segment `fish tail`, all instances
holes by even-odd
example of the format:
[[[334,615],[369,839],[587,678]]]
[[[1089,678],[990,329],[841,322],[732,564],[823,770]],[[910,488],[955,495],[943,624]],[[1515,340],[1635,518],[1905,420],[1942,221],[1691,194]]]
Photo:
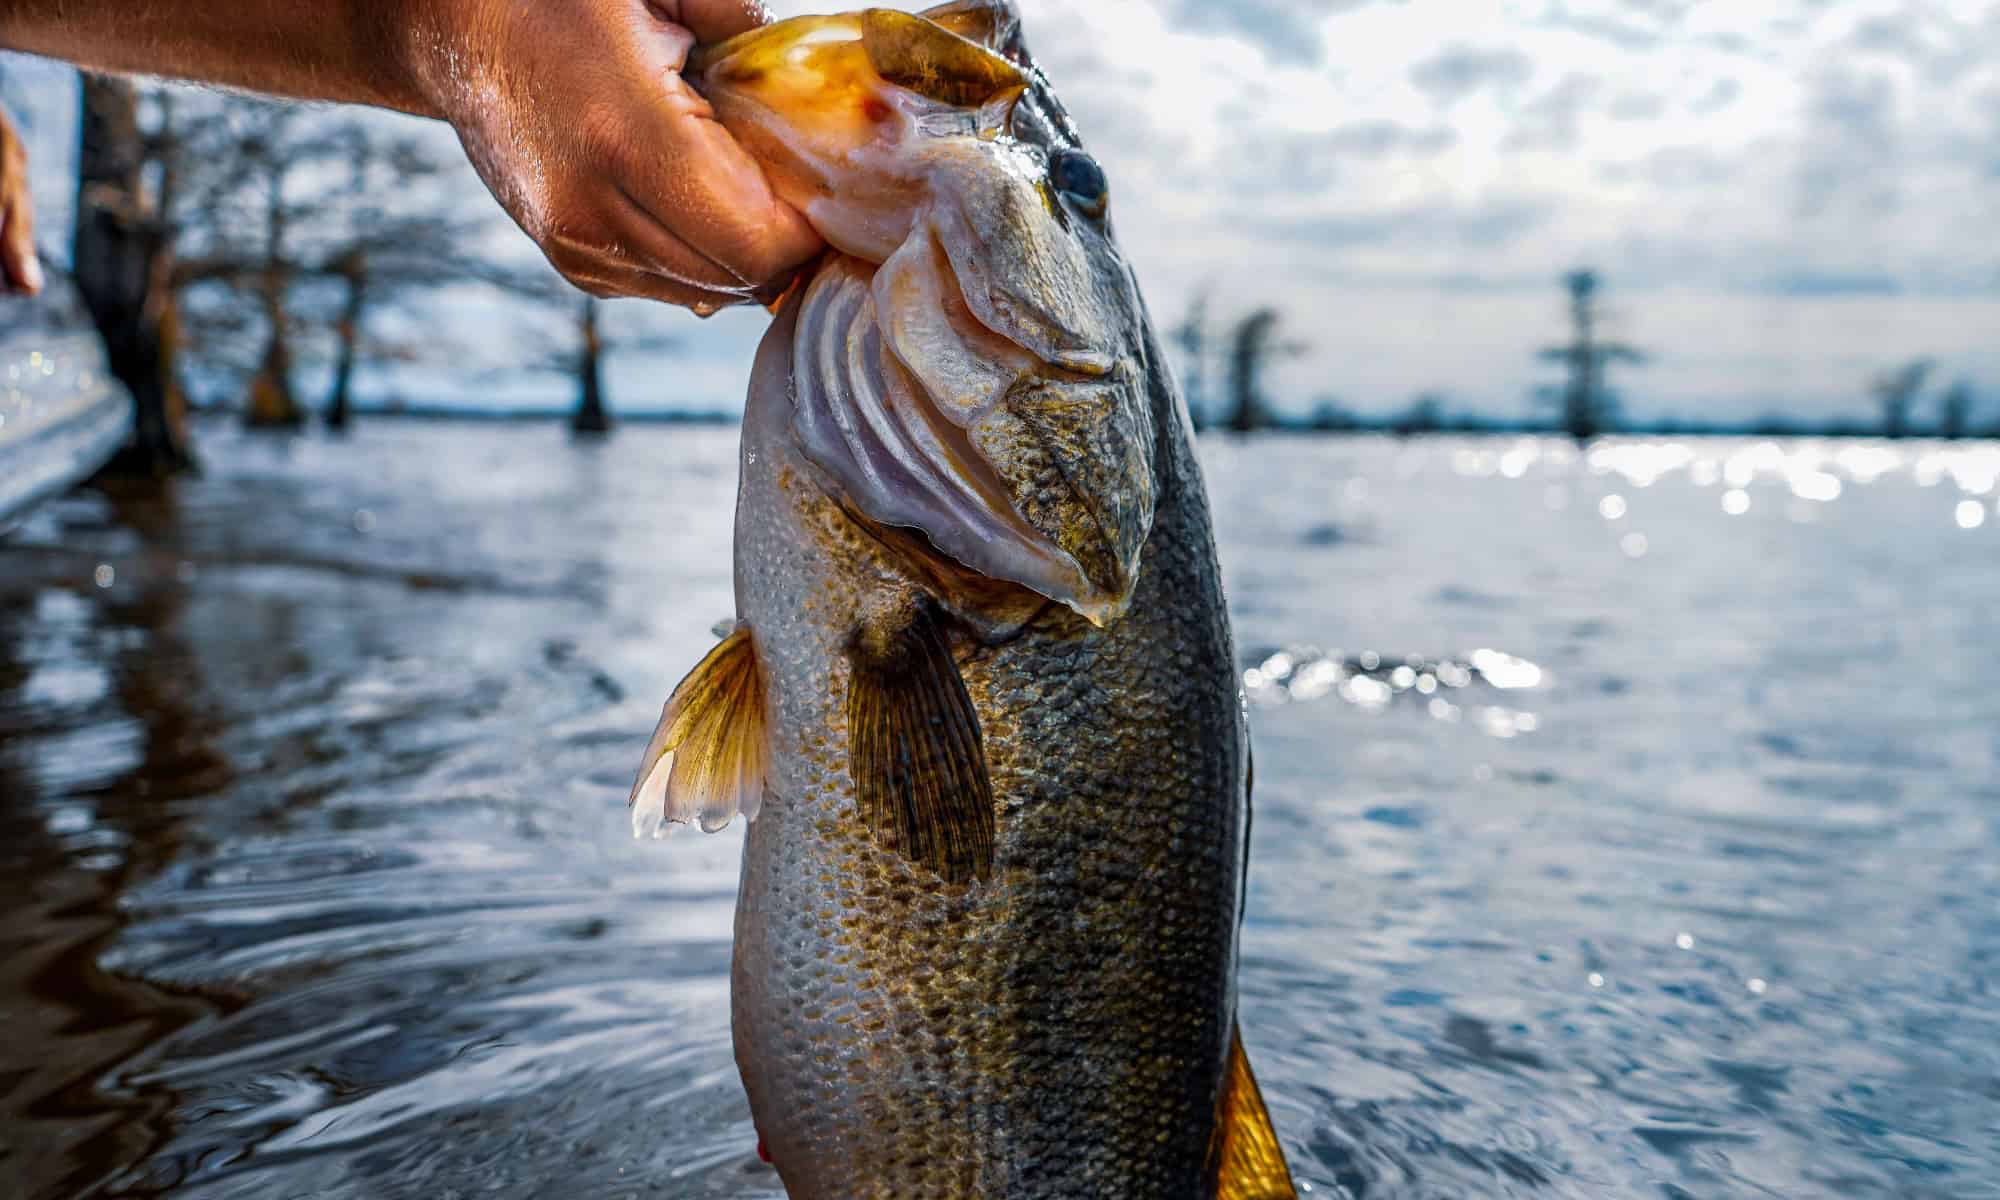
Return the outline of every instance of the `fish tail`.
[[[1267,1109],[1245,1053],[1239,1027],[1234,1032],[1217,1108],[1217,1121],[1209,1155],[1215,1174],[1217,1200],[1296,1200],[1297,1193]]]
[[[630,797],[635,836],[660,836],[667,824],[698,823],[705,832],[718,832],[739,815],[754,821],[762,802],[768,758],[768,743],[765,696],[754,644],[748,627],[737,625],[673,691],[646,752]]]

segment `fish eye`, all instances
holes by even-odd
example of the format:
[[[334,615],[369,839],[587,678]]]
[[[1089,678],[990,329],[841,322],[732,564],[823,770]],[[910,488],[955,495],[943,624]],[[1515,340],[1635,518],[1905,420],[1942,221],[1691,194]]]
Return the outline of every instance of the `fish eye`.
[[[1050,181],[1055,188],[1071,197],[1087,210],[1101,215],[1108,201],[1108,182],[1099,164],[1088,154],[1080,150],[1064,149],[1057,152],[1051,159],[1049,170]]]

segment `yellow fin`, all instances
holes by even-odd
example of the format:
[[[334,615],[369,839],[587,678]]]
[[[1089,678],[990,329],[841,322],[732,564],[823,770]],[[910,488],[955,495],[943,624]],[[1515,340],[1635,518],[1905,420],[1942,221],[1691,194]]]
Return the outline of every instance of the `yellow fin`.
[[[1216,1200],[1296,1200],[1296,1191],[1266,1107],[1249,1064],[1238,1027],[1235,1031],[1217,1107],[1217,1124],[1209,1156],[1216,1170]]]
[[[995,826],[992,794],[977,716],[935,614],[925,609],[901,631],[854,650],[847,708],[851,762],[859,815],[872,831],[909,860],[934,870],[952,884],[989,877],[994,853]]]
[[[754,820],[761,806],[767,758],[764,697],[754,646],[747,628],[737,627],[676,687],[648,747],[630,798],[635,836],[658,836],[667,824],[699,823],[706,832],[719,831],[738,815]]]

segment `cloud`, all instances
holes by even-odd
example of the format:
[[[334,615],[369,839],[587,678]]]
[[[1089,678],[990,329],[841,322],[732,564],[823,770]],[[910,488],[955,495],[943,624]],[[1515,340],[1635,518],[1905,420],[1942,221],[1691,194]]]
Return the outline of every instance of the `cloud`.
[[[1568,4],[1558,4],[1544,20],[1552,27],[1566,29],[1609,42],[1623,49],[1644,51],[1658,48],[1669,37],[1669,27],[1676,23],[1685,7],[1676,3],[1645,3],[1629,0],[1606,12],[1576,11]]]
[[[1656,93],[1626,90],[1613,97],[1606,109],[1606,114],[1614,120],[1629,121],[1653,120],[1665,115],[1668,105],[1666,97]]]
[[[1511,47],[1493,48],[1453,45],[1416,64],[1409,71],[1410,81],[1440,105],[1448,107],[1484,88],[1505,90],[1517,87],[1533,77],[1535,68],[1532,59],[1522,51]]]
[[[1741,81],[1731,75],[1713,80],[1701,94],[1689,104],[1690,111],[1700,116],[1711,116],[1730,106],[1741,96],[1743,89]]]
[[[1342,125],[1325,136],[1324,143],[1328,152],[1366,159],[1376,159],[1400,155],[1426,156],[1447,150],[1457,142],[1459,136],[1449,126],[1437,125],[1417,127],[1390,120],[1363,120]]]
[[[1768,280],[1765,287],[1780,295],[1806,297],[1849,296],[1896,296],[1904,293],[1904,287],[1894,276],[1880,272],[1837,273],[1806,270],[1777,275]]]
[[[1855,24],[1846,44],[1859,53],[1903,63],[1934,81],[1949,83],[1990,61],[1995,41],[2000,39],[2000,9],[1989,9],[1983,24],[1958,21],[1940,5],[1928,3],[1905,3],[1897,13],[1872,15]]]
[[[1795,211],[1808,218],[1836,210],[1858,210],[1881,218],[1900,208],[1902,192],[1899,158],[1900,124],[1897,113],[1899,88],[1895,79],[1886,73],[1837,67],[1820,72],[1809,85],[1803,151],[1796,184]]]
[[[1362,246],[1377,250],[1426,244],[1448,248],[1491,249],[1548,225],[1555,212],[1546,200],[1519,196],[1503,196],[1476,203],[1425,202],[1392,209],[1288,216],[1267,220],[1260,228],[1287,243],[1322,249]]]
[[[1618,164],[1607,170],[1611,178],[1620,182],[1636,179],[1661,192],[1710,192],[1737,176],[1738,163],[1701,145],[1684,146],[1661,147],[1630,164]]]
[[[1250,197],[1278,193],[1318,195],[1327,191],[1341,175],[1341,157],[1331,151],[1328,134],[1269,131],[1248,134],[1232,148],[1230,168],[1224,177],[1233,192]]]
[[[1343,179],[1350,179],[1387,159],[1423,162],[1454,145],[1457,135],[1446,126],[1414,126],[1387,120],[1353,122],[1323,131],[1270,130],[1258,129],[1245,112],[1245,133],[1227,149],[1227,169],[1218,173],[1234,194],[1252,196],[1280,193],[1308,196],[1322,195]]]
[[[1566,152],[1574,150],[1579,143],[1584,115],[1598,107],[1597,102],[1605,83],[1595,75],[1573,74],[1567,75],[1520,111],[1515,127],[1505,143],[1509,149]]]
[[[1243,38],[1260,47],[1274,62],[1315,66],[1324,59],[1326,48],[1321,28],[1326,17],[1366,6],[1378,0],[1167,0],[1166,11],[1172,20],[1193,31],[1213,32]]]

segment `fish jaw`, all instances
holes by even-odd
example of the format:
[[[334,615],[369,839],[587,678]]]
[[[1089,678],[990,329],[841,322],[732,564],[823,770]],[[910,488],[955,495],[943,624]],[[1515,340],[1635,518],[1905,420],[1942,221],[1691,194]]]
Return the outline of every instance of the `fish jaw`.
[[[1131,368],[1099,378],[1044,375],[1039,361],[969,323],[928,269],[912,281],[849,259],[825,265],[798,305],[792,371],[798,445],[836,493],[872,523],[920,531],[932,549],[982,575],[1012,583],[1068,606],[1099,626],[1122,616],[1130,602],[1153,512],[1152,427],[1141,380]],[[879,306],[886,276],[893,286],[925,287],[924,296],[892,298],[898,318],[884,320]],[[932,354],[929,343],[961,338],[981,344]]]
[[[801,17],[754,29],[716,46],[698,51],[685,72],[689,82],[709,100],[721,121],[763,166],[778,196],[801,211],[830,244],[845,253],[880,263],[906,239],[926,188],[922,146],[940,128],[991,136],[1006,126],[1012,103],[1029,83],[1024,73],[1007,59],[920,17],[891,10],[872,9],[854,13]]]

